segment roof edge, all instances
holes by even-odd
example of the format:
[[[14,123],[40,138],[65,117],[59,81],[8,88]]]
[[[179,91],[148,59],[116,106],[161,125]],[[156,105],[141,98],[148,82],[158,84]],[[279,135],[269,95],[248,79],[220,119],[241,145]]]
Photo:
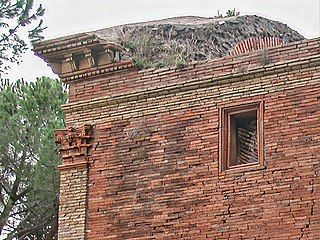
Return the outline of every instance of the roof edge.
[[[71,74],[85,69],[89,69],[103,65],[119,62],[121,57],[120,53],[124,49],[115,43],[109,42],[101,38],[94,34],[83,33],[69,36],[41,42],[34,45],[33,51],[35,55],[41,58],[52,68],[53,72],[60,76],[67,74]]]
[[[252,68],[245,72],[236,72],[226,73],[216,76],[211,76],[213,75],[198,78],[194,78],[182,83],[178,83],[146,89],[124,94],[113,95],[105,97],[101,97],[64,104],[61,108],[67,113],[74,112],[84,109],[82,108],[89,109],[99,106],[108,106],[123,103],[142,100],[151,97],[158,97],[164,95],[176,94],[178,92],[182,93],[187,91],[211,87],[214,86],[231,82],[235,82],[249,80],[253,78],[290,71],[307,67],[320,66],[320,55],[318,54],[303,58],[299,58]]]

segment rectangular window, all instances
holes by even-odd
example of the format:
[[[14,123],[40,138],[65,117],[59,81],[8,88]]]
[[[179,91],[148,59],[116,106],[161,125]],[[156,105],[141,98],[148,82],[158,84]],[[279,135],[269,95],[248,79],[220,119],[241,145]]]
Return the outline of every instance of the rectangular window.
[[[263,164],[263,107],[262,102],[257,104],[244,105],[222,109],[221,114],[221,144],[220,149],[221,153],[220,158],[220,171],[228,169],[237,168],[242,166],[246,166]]]

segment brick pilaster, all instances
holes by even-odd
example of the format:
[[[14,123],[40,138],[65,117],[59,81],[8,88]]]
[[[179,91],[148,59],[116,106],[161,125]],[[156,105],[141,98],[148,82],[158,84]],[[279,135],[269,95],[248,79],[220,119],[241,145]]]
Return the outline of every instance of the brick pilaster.
[[[60,195],[59,218],[58,240],[78,240],[86,238],[86,216],[87,208],[88,176],[88,156],[91,145],[90,143],[92,138],[92,127],[89,125],[85,125],[78,128],[70,128],[63,130],[56,130],[56,142],[60,144],[60,151],[62,159],[62,164],[59,168],[61,172],[60,179]]]

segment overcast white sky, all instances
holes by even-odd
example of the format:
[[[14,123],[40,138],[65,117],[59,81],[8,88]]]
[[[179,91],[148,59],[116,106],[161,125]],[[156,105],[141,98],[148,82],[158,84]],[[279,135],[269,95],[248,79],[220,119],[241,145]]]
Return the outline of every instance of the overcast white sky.
[[[307,38],[311,38],[320,37],[320,0],[218,0],[133,0],[35,0],[37,4],[42,3],[46,9],[46,13],[44,19],[44,23],[48,27],[44,34],[46,39],[54,38],[72,34],[94,30],[121,24],[128,23],[145,21],[170,17],[179,16],[194,15],[208,17],[214,16],[219,9],[223,14],[228,9],[236,8],[242,15],[249,14],[255,14],[285,23],[290,27],[298,31]],[[24,55],[22,64],[18,66],[13,66],[9,73],[8,78],[13,81],[20,78],[23,78],[28,81],[33,81],[36,77],[45,76],[55,77],[51,70],[44,61],[34,56],[30,50]]]

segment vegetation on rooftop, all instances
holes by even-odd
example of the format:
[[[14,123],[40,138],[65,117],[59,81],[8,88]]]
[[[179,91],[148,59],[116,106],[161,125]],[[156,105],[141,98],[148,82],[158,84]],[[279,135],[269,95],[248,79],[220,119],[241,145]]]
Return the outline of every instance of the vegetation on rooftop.
[[[203,61],[211,59],[220,58],[228,55],[236,44],[249,38],[264,37],[279,37],[285,42],[290,42],[304,39],[301,35],[284,24],[258,16],[242,16],[235,18],[231,18],[240,15],[240,12],[235,9],[230,9],[224,14],[219,13],[213,18],[182,17],[175,19],[125,25],[102,30],[99,34],[105,39],[116,42],[125,49],[122,53],[122,59],[132,59],[136,64],[139,69],[151,68],[174,67],[184,68],[189,62],[198,61]]]
[[[198,41],[194,38],[184,41],[180,39],[175,39],[170,36],[164,37],[165,44],[161,45],[156,44],[152,34],[152,29],[145,29],[145,31],[139,35],[128,38],[126,36],[122,39],[122,43],[125,49],[132,54],[132,58],[136,65],[138,69],[143,69],[152,67],[156,68],[160,68],[164,67],[173,66],[180,68],[185,67],[190,60],[196,60],[197,55],[202,54],[196,49],[195,42]]]
[[[218,18],[231,17],[238,16],[240,15],[240,11],[238,11],[234,8],[232,9],[228,9],[224,15],[218,10],[216,15],[212,18]]]

